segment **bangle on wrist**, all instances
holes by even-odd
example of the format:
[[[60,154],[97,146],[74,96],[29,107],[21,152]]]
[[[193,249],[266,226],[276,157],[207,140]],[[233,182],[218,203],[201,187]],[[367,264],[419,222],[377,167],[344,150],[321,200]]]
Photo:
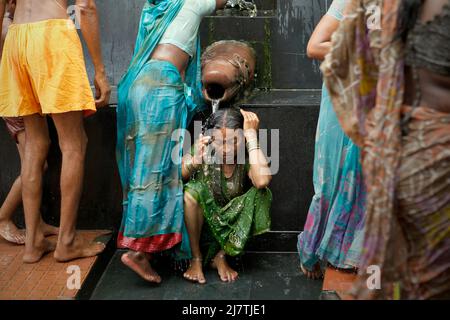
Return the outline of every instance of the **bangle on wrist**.
[[[257,139],[254,139],[247,142],[247,149],[249,153],[254,150],[256,149],[260,149],[260,147]]]

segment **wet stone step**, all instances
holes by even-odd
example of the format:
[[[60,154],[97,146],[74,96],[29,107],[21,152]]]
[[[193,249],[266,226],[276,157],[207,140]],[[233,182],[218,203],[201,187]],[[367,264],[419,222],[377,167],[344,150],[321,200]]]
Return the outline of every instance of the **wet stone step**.
[[[121,263],[120,258],[124,251],[118,250],[103,274],[91,297],[94,300],[105,300],[109,299],[128,300],[134,299],[145,300],[249,300],[316,300],[321,292],[322,281],[308,280],[299,270],[298,257],[296,253],[246,253],[236,266],[239,273],[239,279],[234,283],[224,283],[220,281],[215,270],[209,268],[205,269],[206,284],[202,285],[190,283],[163,263],[156,263],[155,268],[161,275],[164,281],[159,285],[148,284]]]

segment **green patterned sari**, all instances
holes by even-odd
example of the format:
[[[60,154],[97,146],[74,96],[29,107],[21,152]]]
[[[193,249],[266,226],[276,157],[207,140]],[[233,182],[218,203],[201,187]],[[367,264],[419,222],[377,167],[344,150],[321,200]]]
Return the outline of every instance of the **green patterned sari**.
[[[249,165],[236,165],[233,175],[229,178],[225,178],[221,165],[203,165],[185,186],[185,190],[195,199],[202,209],[206,224],[202,231],[201,245],[204,250],[205,263],[209,262],[222,248],[228,256],[236,256],[242,254],[246,244],[250,237],[262,234],[270,230],[271,223],[270,210],[272,199],[271,191],[267,188],[259,189],[252,186],[247,187]]]

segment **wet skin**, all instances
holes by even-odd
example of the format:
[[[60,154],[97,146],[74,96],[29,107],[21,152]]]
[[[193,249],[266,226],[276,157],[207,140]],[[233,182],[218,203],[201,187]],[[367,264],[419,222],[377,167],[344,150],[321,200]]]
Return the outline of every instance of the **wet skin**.
[[[21,177],[19,176],[13,184],[4,202],[0,208],[0,237],[11,243],[20,244],[25,244],[25,230],[21,230],[17,228],[13,221],[13,216],[16,211],[22,202],[22,188]],[[6,8],[7,14],[3,20],[3,30],[0,42],[0,60],[1,56],[2,50],[7,31],[12,22],[15,12],[15,1],[11,1]],[[21,162],[25,151],[25,132],[21,132],[17,134],[17,147]],[[57,235],[59,231],[59,229],[53,226],[47,224],[41,219],[41,226],[44,236]]]
[[[79,202],[81,195],[87,139],[84,129],[82,112],[69,112],[61,114],[52,115],[57,131],[63,158],[61,174],[61,219],[60,230],[57,243],[45,238],[46,233],[41,221],[40,212],[42,193],[42,177],[45,163],[50,143],[46,119],[38,114],[24,117],[25,131],[25,144],[21,175],[22,193],[25,215],[26,230],[25,248],[23,261],[27,263],[34,263],[39,261],[46,252],[55,250],[54,257],[60,262],[96,255],[104,250],[104,245],[99,243],[90,243],[78,236],[75,229]],[[106,75],[101,53],[97,13],[94,0],[78,0],[74,3],[80,8],[80,27],[94,65],[95,73],[94,82],[96,89],[96,107],[102,107],[109,103],[110,88]],[[63,0],[17,0],[14,18],[14,24],[33,23],[49,19],[68,19],[67,2]],[[0,13],[3,17],[6,0],[0,0]]]
[[[151,58],[155,60],[165,61],[169,62],[175,66],[184,80],[186,69],[189,63],[190,57],[187,53],[176,46],[171,44],[159,44],[154,51]],[[216,9],[220,9],[225,7],[227,0],[216,0]]]
[[[405,90],[405,103],[412,106],[416,92],[416,88],[420,87],[422,97],[421,102],[421,106],[431,108],[446,113],[450,113],[450,86],[450,77],[437,74],[433,72],[423,69],[419,69],[419,83],[414,83],[411,70],[408,66],[406,69]],[[420,18],[421,22],[425,23],[432,20],[441,14],[443,6],[450,2],[447,0],[426,0],[423,6]]]
[[[130,251],[122,256],[122,262],[128,267],[138,274],[142,278],[148,282],[157,283],[161,283],[161,278],[154,270],[151,266],[150,260],[151,256],[150,254],[142,252],[136,252]],[[151,59],[168,62],[174,65],[178,70],[183,80],[185,79],[185,73],[189,63],[190,57],[187,53],[176,46],[171,44],[158,44],[152,54]],[[228,0],[216,0],[216,9],[223,8]]]
[[[247,142],[257,138],[257,132],[259,128],[259,120],[256,114],[240,109],[241,113],[244,119],[244,123],[243,130],[236,131],[234,128],[219,128],[212,130],[212,137],[201,135],[196,143],[196,153],[193,157],[190,155],[183,156],[182,174],[185,181],[190,179],[191,173],[185,164],[191,158],[192,164],[198,169],[207,154],[206,148],[211,143],[217,154],[222,155],[223,163],[223,173],[226,178],[230,178],[233,174],[236,167],[238,150],[244,142],[244,138]],[[207,283],[203,271],[202,256],[200,245],[200,240],[201,232],[204,222],[204,217],[202,209],[198,203],[190,194],[186,192],[184,198],[185,221],[188,232],[193,257],[189,268],[184,274],[184,279],[201,284]],[[258,149],[249,153],[250,170],[248,175],[253,185],[257,188],[262,189],[268,186],[271,180],[271,177],[267,159],[262,151]],[[218,273],[220,279],[224,282],[232,282],[236,281],[239,274],[228,265],[225,252],[221,249],[213,259],[211,265]]]

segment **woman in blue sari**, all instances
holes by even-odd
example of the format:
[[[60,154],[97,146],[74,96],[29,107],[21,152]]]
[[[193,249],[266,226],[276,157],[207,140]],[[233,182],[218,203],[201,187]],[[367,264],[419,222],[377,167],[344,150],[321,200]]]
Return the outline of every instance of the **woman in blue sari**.
[[[316,279],[322,277],[321,261],[337,272],[354,273],[359,265],[359,260],[362,248],[366,193],[362,177],[362,171],[360,161],[360,150],[343,132],[333,108],[329,94],[324,86],[322,93],[322,98],[316,140],[313,183],[315,191],[304,228],[298,239],[298,248],[302,270],[309,278]],[[331,36],[338,27],[340,22],[344,17],[343,13],[348,0],[334,0],[328,12],[322,19],[313,34],[308,45],[308,56],[323,61],[331,46]]]
[[[183,214],[183,185],[181,173],[181,164],[172,160],[173,150],[183,138],[183,133],[174,142],[171,135],[175,132],[184,132],[194,114],[203,107],[203,99],[201,91],[200,54],[198,31],[202,18],[225,6],[227,0],[147,0],[142,13],[133,59],[128,70],[119,84],[118,93],[117,124],[118,135],[117,148],[117,159],[123,190],[123,217],[118,239],[118,247],[130,249],[122,257],[122,262],[147,281],[161,283],[161,278],[152,268],[150,262],[152,254],[173,248],[178,258],[189,259],[191,255]]]

